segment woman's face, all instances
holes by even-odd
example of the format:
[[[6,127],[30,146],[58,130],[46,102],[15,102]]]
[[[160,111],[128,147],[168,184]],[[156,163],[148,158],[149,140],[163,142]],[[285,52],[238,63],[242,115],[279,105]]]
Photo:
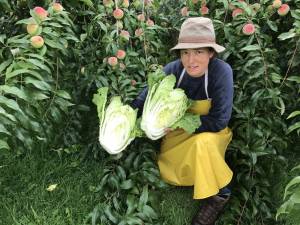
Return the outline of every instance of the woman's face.
[[[209,62],[210,58],[212,58],[214,53],[207,48],[198,48],[196,49],[184,49],[180,50],[180,54],[182,63],[188,74],[193,77],[199,77],[203,75],[204,75],[205,71],[208,67]]]

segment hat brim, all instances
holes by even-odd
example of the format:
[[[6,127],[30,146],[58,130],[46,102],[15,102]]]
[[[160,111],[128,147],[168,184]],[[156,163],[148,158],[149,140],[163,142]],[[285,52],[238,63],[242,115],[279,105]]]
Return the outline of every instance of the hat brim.
[[[214,50],[218,53],[222,52],[226,49],[222,46],[217,44],[201,43],[180,43],[178,44],[174,47],[170,49],[170,51],[174,50],[187,49],[193,49],[205,47],[210,47],[214,48]]]

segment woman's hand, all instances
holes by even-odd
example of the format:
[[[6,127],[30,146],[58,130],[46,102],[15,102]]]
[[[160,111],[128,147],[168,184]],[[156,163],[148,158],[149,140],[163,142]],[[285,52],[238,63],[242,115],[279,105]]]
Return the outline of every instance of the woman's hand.
[[[169,132],[174,131],[170,128],[166,128],[164,129],[165,133],[166,134],[171,133]]]

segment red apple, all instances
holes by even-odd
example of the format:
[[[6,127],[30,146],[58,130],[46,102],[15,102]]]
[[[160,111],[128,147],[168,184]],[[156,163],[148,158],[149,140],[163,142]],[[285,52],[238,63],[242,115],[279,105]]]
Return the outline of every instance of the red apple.
[[[114,3],[112,0],[103,0],[103,4],[104,6],[109,8],[113,7]]]
[[[248,23],[244,25],[242,29],[243,34],[248,35],[252,35],[255,31],[255,27],[252,23]]]
[[[273,8],[279,9],[278,8],[282,5],[282,1],[280,0],[274,0],[272,4]]]
[[[281,16],[283,16],[287,15],[290,10],[290,8],[288,4],[282,4],[278,10],[277,9],[277,13]]]
[[[154,21],[150,19],[148,19],[146,23],[148,26],[154,26]]]
[[[28,26],[26,27],[28,34],[30,34],[32,36],[36,34],[38,30],[39,26],[35,20],[33,20],[35,19],[31,17],[30,19],[30,23],[26,25]]]
[[[123,7],[128,8],[129,6],[129,0],[123,0],[122,5]]]
[[[48,13],[44,8],[40,7],[35,7],[33,10],[36,15],[41,21],[45,20],[45,19],[48,15]]]
[[[139,28],[135,30],[135,36],[139,37],[140,36],[142,35],[144,31],[143,30],[142,28]]]
[[[31,40],[31,45],[35,48],[41,48],[44,44],[44,39],[40,36],[33,36],[32,38],[31,36],[30,42]]]
[[[201,15],[204,15],[209,14],[209,8],[206,6],[201,6],[200,11]]]
[[[113,67],[115,67],[118,63],[118,59],[115,57],[109,57],[108,60],[108,64]]]
[[[189,13],[188,8],[189,7],[183,7],[181,10],[181,15],[185,17],[188,16]]]
[[[124,13],[122,9],[117,8],[117,10],[116,8],[113,12],[113,15],[115,19],[122,19],[124,15]]]
[[[123,50],[118,50],[116,54],[116,57],[119,59],[124,59],[126,55],[126,52]]]
[[[232,17],[235,17],[244,13],[244,10],[240,8],[235,8],[237,9],[234,9],[232,13]]]
[[[125,30],[121,30],[120,35],[122,38],[128,41],[130,37],[130,36],[129,32]]]
[[[61,4],[59,3],[53,3],[52,7],[53,5],[53,11],[55,12],[59,12],[63,11],[63,8]]]
[[[145,21],[145,17],[144,14],[139,14],[138,16],[137,14],[137,19],[142,22]]]

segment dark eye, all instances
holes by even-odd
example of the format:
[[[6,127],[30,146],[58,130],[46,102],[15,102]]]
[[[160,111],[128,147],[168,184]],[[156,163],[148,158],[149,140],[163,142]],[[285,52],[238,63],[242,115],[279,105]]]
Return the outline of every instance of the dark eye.
[[[184,50],[182,51],[181,52],[182,55],[187,55],[188,53],[188,51]]]

